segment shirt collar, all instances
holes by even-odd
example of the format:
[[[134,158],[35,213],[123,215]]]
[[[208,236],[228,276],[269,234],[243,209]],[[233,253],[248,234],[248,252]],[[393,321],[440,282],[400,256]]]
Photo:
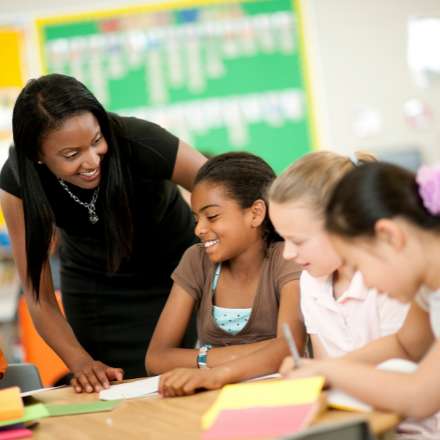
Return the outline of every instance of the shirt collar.
[[[313,277],[306,271],[307,276],[314,280],[318,288],[314,289],[311,289],[310,295],[320,301],[329,305],[336,302],[339,303],[343,302],[349,299],[365,300],[368,295],[368,290],[364,284],[362,275],[358,270],[354,275],[347,289],[342,296],[341,296],[335,301],[333,295],[332,276],[324,277]]]
[[[336,301],[340,303],[348,299],[352,299],[365,300],[369,294],[368,290],[365,286],[362,275],[358,270],[354,275],[347,290]]]

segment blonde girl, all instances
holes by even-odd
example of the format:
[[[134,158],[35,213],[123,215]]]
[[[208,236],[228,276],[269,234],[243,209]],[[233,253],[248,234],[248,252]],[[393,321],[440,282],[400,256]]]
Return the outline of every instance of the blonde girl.
[[[360,272],[353,272],[351,268],[345,265],[334,249],[324,226],[324,210],[331,192],[342,177],[355,168],[357,164],[375,160],[371,155],[360,153],[352,159],[326,150],[309,154],[295,162],[291,167],[275,180],[269,191],[270,209],[270,216],[277,231],[285,240],[284,257],[293,261],[301,266],[303,270],[300,280],[301,306],[307,332],[310,336],[315,358],[337,357],[348,353],[379,337],[393,333],[401,326],[406,313],[407,307],[385,296],[380,295],[373,289],[365,288]]]

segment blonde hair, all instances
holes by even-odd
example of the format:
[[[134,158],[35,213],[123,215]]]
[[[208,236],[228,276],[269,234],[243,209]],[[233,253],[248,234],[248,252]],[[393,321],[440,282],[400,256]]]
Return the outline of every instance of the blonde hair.
[[[280,204],[304,200],[314,209],[319,211],[323,215],[325,208],[333,190],[341,178],[355,167],[370,162],[376,161],[375,157],[370,153],[357,152],[351,157],[345,156],[329,151],[318,151],[306,155],[296,161],[282,174],[275,179],[269,189],[268,194],[268,199],[273,202]],[[354,158],[358,159],[356,163],[352,162]]]

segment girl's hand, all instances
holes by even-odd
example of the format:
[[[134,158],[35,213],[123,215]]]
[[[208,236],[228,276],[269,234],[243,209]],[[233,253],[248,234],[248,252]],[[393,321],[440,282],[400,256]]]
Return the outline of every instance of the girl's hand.
[[[222,387],[227,381],[227,371],[221,367],[209,369],[183,368],[177,368],[161,375],[159,385],[159,393],[164,397],[173,397],[193,394],[196,390],[201,388],[213,390]]]
[[[287,379],[291,379],[308,377],[317,376],[323,376],[326,380],[326,371],[327,367],[331,365],[331,360],[317,360],[305,358],[301,358],[301,366],[298,368],[294,368],[294,363],[292,357],[286,357],[283,362],[281,366],[279,371],[282,376]]]
[[[279,372],[282,376],[286,377],[290,377],[291,373],[295,375],[295,377],[299,377],[299,371],[301,371],[305,369],[305,367],[310,366],[316,363],[318,361],[312,359],[304,358],[301,359],[301,367],[299,368],[294,368],[294,362],[291,356],[287,356],[283,361],[279,370]]]
[[[286,377],[294,368],[294,364],[292,356],[287,356],[289,357],[285,357],[283,361],[279,370],[279,372],[281,375]]]
[[[76,365],[76,368],[72,369],[73,377],[71,381],[71,385],[78,394],[84,391],[88,393],[97,392],[101,391],[103,389],[109,388],[110,382],[115,380],[118,381],[123,379],[124,371],[120,368],[111,367],[99,361],[91,359]]]

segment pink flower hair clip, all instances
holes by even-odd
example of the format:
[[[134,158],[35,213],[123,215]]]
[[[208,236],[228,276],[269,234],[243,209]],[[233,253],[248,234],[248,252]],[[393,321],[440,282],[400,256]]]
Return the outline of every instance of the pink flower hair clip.
[[[418,191],[425,207],[432,215],[440,215],[440,164],[433,166],[422,166],[418,171],[416,177],[416,181],[419,187]]]

